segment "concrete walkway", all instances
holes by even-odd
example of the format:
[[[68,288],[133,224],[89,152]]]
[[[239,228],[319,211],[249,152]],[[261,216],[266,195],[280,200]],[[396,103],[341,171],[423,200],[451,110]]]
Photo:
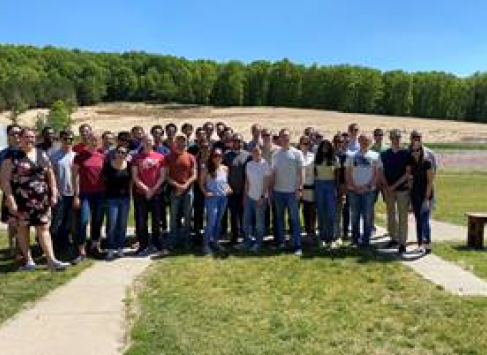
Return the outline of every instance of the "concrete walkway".
[[[100,355],[120,354],[125,346],[126,334],[126,314],[125,301],[128,288],[150,263],[150,258],[123,258],[111,262],[99,261],[65,285],[58,288],[40,300],[31,308],[21,312],[0,327],[0,354],[17,355],[43,354],[56,355]]]
[[[451,262],[445,260],[433,254],[427,255],[423,255],[415,252],[416,247],[416,237],[414,217],[409,219],[408,242],[412,244],[408,248],[407,253],[402,257],[397,256],[396,249],[381,249],[380,245],[388,241],[389,238],[379,237],[374,239],[380,253],[386,254],[395,257],[404,265],[411,268],[422,277],[431,282],[440,286],[452,294],[463,296],[487,296],[487,282],[481,279],[457,265]],[[442,222],[431,221],[431,232],[433,241],[466,241],[467,228]],[[383,228],[378,228],[377,234],[380,236],[385,234],[386,230]]]

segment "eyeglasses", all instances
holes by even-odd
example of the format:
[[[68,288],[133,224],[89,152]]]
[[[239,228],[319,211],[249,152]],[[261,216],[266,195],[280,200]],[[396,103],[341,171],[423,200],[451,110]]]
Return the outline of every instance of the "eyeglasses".
[[[74,137],[62,137],[62,139],[61,137],[62,141],[71,141],[71,143],[74,139]]]
[[[262,137],[269,137],[272,135],[265,133],[264,134],[263,132]]]
[[[414,135],[416,136],[411,136],[411,139],[416,140],[421,140],[421,136]]]
[[[421,149],[412,149],[411,152],[414,153],[420,153],[421,151]]]
[[[383,137],[383,134],[374,134],[375,137]]]
[[[127,155],[127,151],[123,150],[116,150],[116,154],[121,155]]]

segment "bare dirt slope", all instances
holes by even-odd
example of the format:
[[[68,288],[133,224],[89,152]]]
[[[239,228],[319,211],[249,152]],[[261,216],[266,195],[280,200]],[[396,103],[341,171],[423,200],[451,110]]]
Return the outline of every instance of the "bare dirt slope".
[[[156,123],[163,124],[174,122],[178,124],[188,122],[198,126],[209,120],[214,121],[224,121],[247,138],[250,136],[250,127],[253,123],[257,122],[276,131],[280,128],[286,127],[290,128],[295,139],[299,136],[305,127],[310,126],[319,128],[328,137],[340,130],[344,130],[349,123],[358,122],[364,132],[370,132],[376,127],[387,129],[398,128],[406,132],[417,129],[423,132],[427,142],[487,142],[487,125],[440,120],[431,120],[406,117],[354,114],[320,110],[261,107],[240,107],[220,108],[201,106],[179,105],[154,105],[127,103],[112,103],[85,107],[80,107],[73,115],[76,127],[82,123],[89,123],[99,132],[106,130],[118,131],[124,129],[128,129],[134,125],[140,125],[147,128]],[[38,109],[29,111],[20,116],[21,123],[30,125],[34,124],[36,115],[47,112],[47,110]],[[0,123],[8,123],[8,113],[0,113]]]

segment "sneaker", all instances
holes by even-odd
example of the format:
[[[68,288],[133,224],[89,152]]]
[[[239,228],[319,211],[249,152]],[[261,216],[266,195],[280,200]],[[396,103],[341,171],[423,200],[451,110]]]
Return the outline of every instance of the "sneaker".
[[[33,262],[28,262],[23,266],[19,267],[18,271],[34,271],[36,268],[36,264]]]
[[[216,242],[215,244],[214,242],[214,247],[217,251],[221,252],[225,252],[227,251],[225,247],[220,244],[221,243]]]
[[[240,251],[249,249],[248,245],[244,242],[240,243],[234,246],[234,247],[236,250],[240,250]]]
[[[277,250],[285,250],[286,246],[285,243],[281,243],[277,245],[274,245],[272,248],[272,249]]]
[[[134,256],[139,257],[147,257],[149,255],[150,251],[148,247],[144,248],[143,247],[139,247],[139,249],[137,249],[134,255]]]
[[[52,271],[64,271],[67,267],[71,265],[70,263],[64,262],[57,260],[56,260],[48,264],[48,268]]]
[[[209,256],[213,256],[213,250],[209,247],[204,247],[203,251],[204,255]]]
[[[85,261],[86,259],[86,255],[81,255],[81,254],[75,258],[71,263],[74,265],[76,265],[80,263]]]
[[[108,252],[106,256],[106,260],[109,261],[114,260],[115,258],[115,251],[110,249],[109,251],[108,249]]]
[[[404,245],[400,245],[398,249],[398,253],[399,255],[403,255],[406,251],[406,247]]]
[[[302,250],[303,249],[296,249],[294,253],[295,256],[297,256],[301,257],[303,255]]]
[[[433,253],[432,252],[431,248],[425,248],[424,253],[426,255]]]
[[[117,257],[119,258],[123,258],[124,256],[124,252],[123,248],[119,248],[117,251]]]
[[[260,251],[260,247],[256,244],[254,245],[249,249],[251,252],[258,253]]]
[[[386,249],[390,249],[395,248],[399,246],[399,243],[397,241],[393,240],[392,240],[388,242],[385,246]]]

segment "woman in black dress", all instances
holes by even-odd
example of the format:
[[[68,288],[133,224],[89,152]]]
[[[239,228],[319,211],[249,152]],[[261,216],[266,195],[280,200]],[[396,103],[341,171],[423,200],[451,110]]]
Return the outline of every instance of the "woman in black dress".
[[[29,244],[29,234],[31,226],[35,227],[37,236],[48,262],[48,267],[52,270],[64,270],[68,264],[57,260],[53,251],[51,237],[49,232],[50,218],[50,207],[56,203],[57,197],[57,190],[55,176],[50,161],[45,152],[35,147],[35,133],[33,129],[25,128],[21,130],[20,154],[5,161],[2,171],[1,182],[6,199],[6,203],[9,209],[11,221],[18,227],[18,240],[20,248],[26,263],[20,270],[30,271],[35,269],[36,265],[31,256]]]

